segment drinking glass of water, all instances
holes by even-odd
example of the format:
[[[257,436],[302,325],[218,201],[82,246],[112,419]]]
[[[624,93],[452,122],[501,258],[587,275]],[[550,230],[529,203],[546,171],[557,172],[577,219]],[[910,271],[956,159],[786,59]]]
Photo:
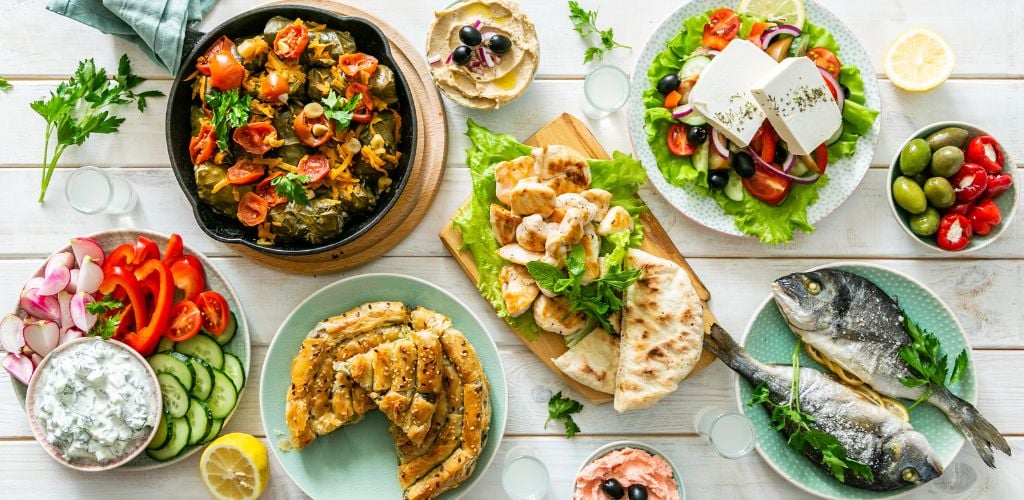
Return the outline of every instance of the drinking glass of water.
[[[629,93],[629,79],[625,72],[615,66],[607,65],[595,67],[586,77],[584,83],[583,113],[591,119],[599,119],[607,116],[621,108],[627,101]]]
[[[525,448],[517,447],[509,451],[506,455],[501,478],[503,488],[508,497],[514,500],[541,500],[547,496],[550,479],[546,465]]]
[[[711,447],[721,456],[728,459],[737,459],[747,454],[753,449],[755,441],[755,431],[751,422],[744,414],[736,412],[727,412],[717,408],[709,407],[701,410],[697,415],[695,420],[697,432],[706,439]]]
[[[137,194],[133,185],[121,176],[112,176],[102,169],[92,166],[84,166],[76,169],[69,175],[65,187],[65,196],[70,206],[79,212],[90,215],[102,213],[115,214],[123,214],[133,209],[137,201]]]

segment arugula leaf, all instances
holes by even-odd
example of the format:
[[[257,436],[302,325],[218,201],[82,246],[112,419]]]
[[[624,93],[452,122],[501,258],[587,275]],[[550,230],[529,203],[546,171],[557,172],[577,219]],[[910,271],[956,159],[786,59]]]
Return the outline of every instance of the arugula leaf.
[[[335,121],[340,128],[345,128],[349,126],[354,115],[354,111],[360,102],[360,99],[354,99],[339,98],[332,89],[327,97],[323,98],[322,102],[324,106],[324,114],[327,118]]]
[[[115,299],[110,295],[108,294],[100,300],[94,301],[87,304],[86,307],[87,312],[94,315],[100,315],[112,310],[116,310],[124,307],[123,302]]]
[[[570,398],[563,397],[561,390],[550,398],[548,402],[548,410],[549,416],[544,425],[545,429],[552,420],[559,420],[564,422],[566,435],[567,438],[571,438],[581,431],[573,419],[571,415],[581,412],[584,408],[581,403]]]
[[[87,334],[90,336],[99,336],[104,339],[110,339],[116,332],[116,330],[121,319],[121,313],[116,314],[108,317],[104,316],[99,317],[96,323],[93,327]]]
[[[0,91],[8,91],[13,88],[13,87],[4,77],[0,76]]]
[[[223,92],[211,88],[206,95],[206,101],[212,113],[211,120],[215,128],[215,133],[219,150],[227,153],[229,146],[228,140],[230,129],[240,127],[246,124],[249,118],[250,108],[252,98],[248,94],[243,95],[239,89]]]
[[[598,34],[599,45],[593,45],[587,48],[584,58],[584,63],[603,59],[605,53],[617,47],[626,48],[632,48],[615,41],[613,28],[602,30],[596,27],[597,12],[584,9],[574,0],[569,0],[568,4],[569,10],[569,19],[573,23],[574,29],[586,42],[591,43],[591,35]]]
[[[82,145],[91,134],[107,134],[116,132],[125,119],[111,114],[107,108],[135,102],[140,113],[146,109],[147,98],[165,95],[161,91],[152,90],[135,93],[134,89],[146,80],[132,73],[129,57],[124,53],[119,62],[117,74],[110,80],[105,69],[96,67],[92,58],[80,61],[75,72],[68,81],[60,83],[55,90],[51,91],[47,99],[40,99],[31,103],[30,107],[46,121],[44,136],[43,173],[38,201],[42,203],[55,168],[65,150],[69,147]]]
[[[911,368],[912,376],[902,377],[900,381],[904,386],[913,388],[927,386],[921,395],[908,409],[912,409],[938,392],[961,379],[966,371],[968,358],[966,350],[962,350],[956,358],[951,373],[948,364],[948,356],[941,353],[941,344],[937,337],[923,329],[909,318],[904,310],[904,327],[912,341],[900,349],[899,356]]]
[[[290,172],[285,175],[276,177],[271,180],[271,184],[275,189],[276,193],[290,201],[299,204],[306,205],[310,202],[304,185],[310,181],[310,176],[302,175]]]

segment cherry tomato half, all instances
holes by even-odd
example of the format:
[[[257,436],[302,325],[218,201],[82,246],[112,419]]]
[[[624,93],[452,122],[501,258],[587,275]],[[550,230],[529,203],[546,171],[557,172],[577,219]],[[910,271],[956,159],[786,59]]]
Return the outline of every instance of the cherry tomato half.
[[[375,57],[362,53],[353,53],[340,56],[338,64],[344,74],[350,77],[357,76],[362,70],[371,75],[375,71],[378,65],[378,61]]]
[[[189,300],[182,300],[174,305],[171,310],[171,322],[164,335],[169,339],[176,342],[184,341],[196,335],[202,327],[203,319],[199,309],[195,303]]]
[[[295,59],[299,57],[307,46],[309,41],[307,28],[301,24],[292,24],[279,31],[274,40],[273,49],[276,55],[286,59]]]
[[[266,200],[253,192],[249,192],[244,195],[239,202],[236,216],[243,225],[250,226],[255,226],[260,224],[266,220],[268,208],[268,204]]]
[[[227,302],[223,296],[215,291],[206,291],[198,295],[195,301],[203,316],[203,327],[206,331],[215,335],[219,335],[224,332],[230,320],[230,311]]]
[[[197,136],[192,137],[189,144],[189,151],[193,164],[196,165],[203,163],[211,158],[216,148],[216,135],[214,127],[209,124],[203,124]]]
[[[209,61],[210,75],[210,84],[212,87],[222,91],[229,91],[239,88],[245,75],[245,70],[241,63],[228,51],[222,51],[213,55]]]
[[[266,201],[269,207],[277,206],[287,201],[285,198],[277,194],[275,186],[272,185],[272,180],[277,177],[284,174],[277,173],[267,177],[256,186],[253,191],[256,195]]]
[[[235,43],[225,36],[222,36],[211,45],[204,54],[197,59],[196,68],[199,73],[208,77],[211,73],[209,63],[213,56],[218,53],[226,51],[231,52],[235,47]]]
[[[243,149],[252,154],[261,155],[269,151],[273,148],[271,142],[277,139],[277,131],[271,123],[267,122],[252,122],[235,129],[232,135],[234,142],[240,145]]]
[[[321,181],[330,171],[330,164],[328,160],[324,155],[315,154],[313,155],[307,155],[302,158],[297,166],[299,175],[309,176],[309,183],[313,183]]]
[[[276,71],[272,70],[260,78],[259,85],[259,97],[265,101],[272,102],[279,102],[281,95],[288,93],[289,87],[287,78]]]
[[[234,165],[227,170],[227,180],[233,184],[249,184],[259,180],[265,175],[265,166],[243,158],[237,161]]]
[[[686,137],[689,127],[683,124],[676,123],[671,125],[668,130],[667,139],[667,145],[671,153],[677,156],[691,156],[696,149],[696,147],[688,142]]]
[[[808,50],[806,54],[819,67],[829,72],[838,79],[840,74],[841,65],[839,60],[835,54],[829,49],[822,47],[815,47]]]
[[[358,93],[361,97],[361,102],[354,111],[352,121],[358,123],[370,123],[372,116],[372,110],[374,109],[373,102],[369,87],[357,82],[352,82],[346,89],[346,98],[350,99]]]
[[[725,48],[727,44],[737,36],[741,22],[737,14],[733,10],[726,8],[715,10],[710,17],[709,21],[704,27],[702,40],[702,44],[710,49],[721,50]]]
[[[754,176],[742,179],[743,185],[751,195],[760,200],[772,205],[778,205],[785,199],[791,188],[792,183],[788,180],[768,172],[766,168],[757,163]]]
[[[315,118],[310,118],[304,113],[297,113],[293,121],[293,128],[300,142],[310,147],[318,147],[326,143],[333,135],[335,129],[334,120],[329,120],[325,115],[321,115]],[[326,126],[326,130],[323,134],[318,136],[313,134],[314,128],[318,125]]]

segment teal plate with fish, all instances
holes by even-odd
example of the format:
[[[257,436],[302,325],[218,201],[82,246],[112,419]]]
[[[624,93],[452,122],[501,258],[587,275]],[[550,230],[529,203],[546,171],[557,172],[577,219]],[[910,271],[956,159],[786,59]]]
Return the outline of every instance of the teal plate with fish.
[[[857,274],[871,281],[888,294],[896,297],[909,317],[940,340],[943,351],[952,359],[962,350],[967,349],[969,361],[965,376],[951,387],[952,393],[973,404],[977,404],[977,382],[973,356],[961,325],[954,314],[942,300],[915,279],[887,268],[859,263],[838,263],[811,269],[834,268]],[[907,488],[886,492],[870,491],[851,487],[840,483],[803,455],[789,448],[783,435],[771,428],[767,411],[762,406],[748,407],[753,385],[737,375],[736,390],[740,409],[751,419],[757,432],[756,449],[765,461],[783,477],[806,492],[825,498],[846,499],[870,499],[893,498],[907,494],[916,488]],[[797,340],[769,294],[751,320],[740,343],[755,358],[764,362],[790,364]],[[942,464],[947,468],[967,441],[941,411],[925,402],[910,410],[910,422],[914,428],[926,436]],[[823,366],[813,361],[804,351],[800,351],[800,365],[828,372]],[[913,402],[904,400],[908,408]]]

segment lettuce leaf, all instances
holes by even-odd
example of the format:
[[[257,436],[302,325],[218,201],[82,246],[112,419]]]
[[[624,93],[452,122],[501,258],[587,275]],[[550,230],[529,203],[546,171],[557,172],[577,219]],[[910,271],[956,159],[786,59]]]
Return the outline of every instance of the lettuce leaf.
[[[512,135],[495,133],[477,124],[470,119],[467,123],[467,135],[473,144],[467,150],[467,165],[471,171],[472,187],[472,199],[452,219],[453,224],[460,233],[463,240],[462,250],[472,252],[479,276],[477,286],[482,296],[492,304],[499,316],[529,340],[535,339],[541,331],[529,313],[515,318],[509,316],[501,295],[499,276],[501,268],[509,263],[496,255],[499,245],[492,232],[489,215],[490,205],[496,203],[494,166],[500,162],[531,154],[532,147],[519,143]],[[646,173],[639,161],[622,152],[615,152],[610,160],[588,160],[591,169],[592,187],[606,190],[612,193],[612,205],[624,207],[633,217],[636,228],[630,236],[630,246],[638,246],[642,235],[638,217],[647,208],[636,194],[640,186],[646,183]]]

